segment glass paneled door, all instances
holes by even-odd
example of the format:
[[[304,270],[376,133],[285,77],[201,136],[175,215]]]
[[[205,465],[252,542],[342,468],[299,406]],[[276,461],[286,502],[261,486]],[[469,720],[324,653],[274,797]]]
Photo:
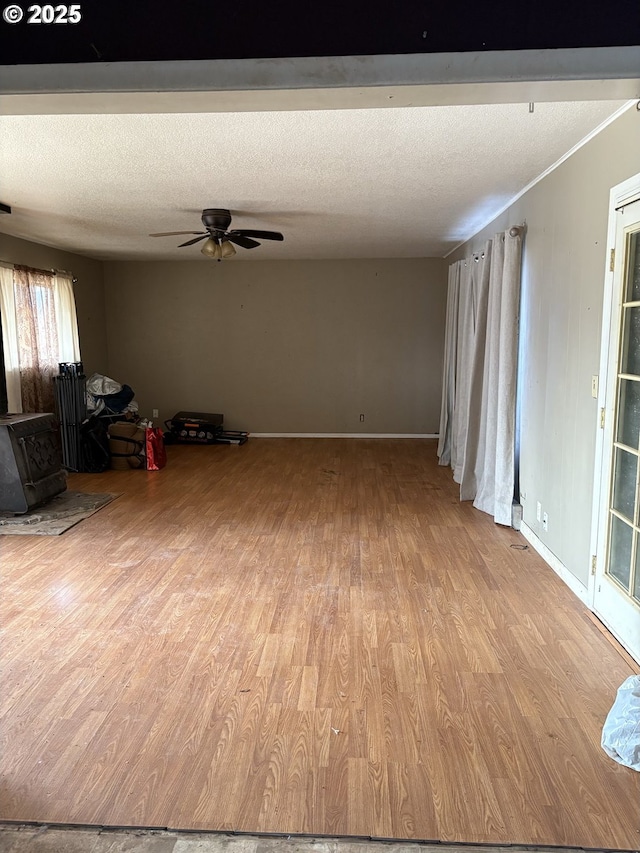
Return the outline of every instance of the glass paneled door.
[[[614,252],[611,259],[613,274],[608,349],[608,363],[605,406],[601,413],[604,434],[601,508],[600,512],[596,582],[594,593],[594,610],[635,658],[640,660],[640,201],[620,207],[616,214],[616,232]]]

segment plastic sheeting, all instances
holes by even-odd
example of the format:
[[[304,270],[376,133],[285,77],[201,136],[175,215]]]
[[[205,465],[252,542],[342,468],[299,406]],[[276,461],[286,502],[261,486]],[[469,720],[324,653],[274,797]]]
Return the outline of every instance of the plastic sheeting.
[[[133,400],[134,392],[128,385],[120,383],[102,374],[95,373],[86,381],[87,405],[89,413],[93,415],[107,414],[121,414],[129,412],[137,414],[139,405]]]
[[[87,392],[94,396],[103,396],[118,393],[122,388],[122,384],[102,374],[94,373],[87,381],[86,386]]]
[[[619,688],[613,705],[607,717],[603,728],[602,739],[602,747],[609,756],[620,764],[640,772],[640,675],[628,677]]]

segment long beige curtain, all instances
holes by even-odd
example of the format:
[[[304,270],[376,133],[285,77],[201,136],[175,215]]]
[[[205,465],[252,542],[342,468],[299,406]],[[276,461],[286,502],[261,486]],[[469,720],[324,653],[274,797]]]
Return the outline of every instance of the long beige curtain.
[[[73,286],[73,277],[68,273],[58,272],[53,275],[53,287],[56,324],[58,336],[58,355],[57,362],[80,362],[80,350],[77,317],[74,291]]]
[[[459,264],[454,264],[449,267],[448,276],[448,289],[446,315],[444,364],[439,438],[437,454],[441,465],[451,465],[452,459],[452,420],[456,390],[456,359],[458,331],[459,296],[461,273],[461,268]]]
[[[460,483],[460,500],[472,500],[475,507],[492,515],[498,524],[511,525],[515,478],[515,415],[521,257],[523,228],[515,227],[488,240],[481,252],[450,267],[440,432],[438,452],[440,464],[452,466],[454,481]]]
[[[22,407],[24,412],[54,412],[53,376],[57,375],[58,336],[52,274],[16,266],[14,272],[16,314],[18,330],[18,345]]]
[[[0,263],[0,306],[9,410],[13,412],[54,412],[53,376],[57,375],[59,361],[80,361],[77,321],[72,277],[68,274],[44,271],[21,266]]]
[[[22,412],[19,364],[17,323],[15,306],[14,273],[13,265],[0,263],[0,316],[3,346],[8,408],[10,412]]]

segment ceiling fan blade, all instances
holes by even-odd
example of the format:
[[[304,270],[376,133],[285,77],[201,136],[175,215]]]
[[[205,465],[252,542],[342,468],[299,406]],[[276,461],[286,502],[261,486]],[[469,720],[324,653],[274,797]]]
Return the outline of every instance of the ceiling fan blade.
[[[227,236],[228,240],[233,243],[247,249],[251,249],[260,246],[260,243],[236,232],[229,232]]]
[[[205,239],[209,238],[209,234],[205,233],[204,235],[200,236],[197,237],[184,243],[179,245],[178,247],[183,247],[191,245]]]
[[[236,229],[228,233],[235,235],[271,240],[283,241],[284,237],[281,232],[246,229]]]
[[[150,234],[149,236],[153,237],[170,236],[183,235],[192,234],[196,235],[197,234],[203,234],[206,232],[184,231],[175,231],[173,232],[163,232]]]

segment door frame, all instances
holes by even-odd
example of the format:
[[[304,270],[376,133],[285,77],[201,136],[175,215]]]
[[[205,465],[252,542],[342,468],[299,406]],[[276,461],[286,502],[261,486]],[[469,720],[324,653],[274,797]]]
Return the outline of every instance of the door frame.
[[[615,403],[607,409],[607,400],[610,360],[618,355],[611,353],[611,322],[614,309],[614,283],[616,271],[610,269],[611,252],[615,249],[621,255],[620,247],[616,247],[617,211],[620,207],[640,200],[640,172],[612,188],[610,194],[607,239],[606,249],[599,372],[597,423],[592,510],[591,545],[592,564],[588,584],[588,601],[590,609],[595,613],[596,587],[597,583],[596,564],[600,568],[601,562],[606,556],[603,551],[603,542],[599,541],[600,513],[603,500],[603,490],[609,491],[609,481],[603,482],[604,453],[611,449],[605,446],[605,436],[611,431],[601,426],[601,413],[604,409],[605,422],[611,429],[615,412]],[[623,646],[624,642],[616,634],[614,627],[602,620]]]

